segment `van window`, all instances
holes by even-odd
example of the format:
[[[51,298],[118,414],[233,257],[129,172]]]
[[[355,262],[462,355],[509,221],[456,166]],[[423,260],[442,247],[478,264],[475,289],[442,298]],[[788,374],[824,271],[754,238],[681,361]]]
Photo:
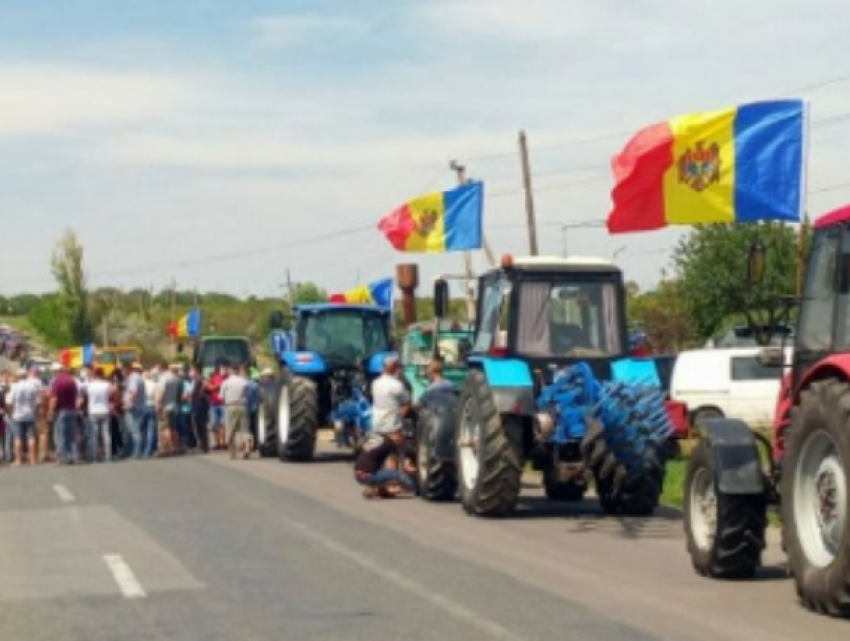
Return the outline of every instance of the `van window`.
[[[783,369],[776,367],[767,367],[759,363],[756,356],[740,356],[731,358],[731,380],[740,381],[765,380],[778,380]]]

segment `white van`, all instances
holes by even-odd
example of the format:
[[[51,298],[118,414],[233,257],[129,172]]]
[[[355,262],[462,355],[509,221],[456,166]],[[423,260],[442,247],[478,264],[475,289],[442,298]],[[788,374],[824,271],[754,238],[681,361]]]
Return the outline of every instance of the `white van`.
[[[760,364],[757,358],[761,348],[731,348],[727,349],[708,349],[687,351],[679,354],[674,367],[671,383],[670,399],[687,404],[692,425],[701,419],[726,417],[740,419],[752,426],[765,427],[771,426],[784,369],[777,367],[767,367]],[[791,348],[786,348],[786,363],[791,361]]]

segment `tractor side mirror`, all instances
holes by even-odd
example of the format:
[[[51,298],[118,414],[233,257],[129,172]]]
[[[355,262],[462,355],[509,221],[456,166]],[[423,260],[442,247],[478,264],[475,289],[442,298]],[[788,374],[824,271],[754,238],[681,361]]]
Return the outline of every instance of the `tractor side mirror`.
[[[776,368],[781,368],[785,366],[785,353],[782,348],[768,347],[760,350],[756,358],[757,362],[763,367]]]
[[[274,311],[270,314],[269,323],[269,330],[282,330],[284,326],[284,314],[280,311]]]
[[[760,241],[754,241],[750,246],[748,254],[747,275],[747,280],[750,285],[760,285],[764,280],[766,269],[767,250],[764,244]]]
[[[437,279],[434,284],[434,313],[437,318],[444,318],[448,315],[449,307],[449,289],[448,282],[444,279]]]

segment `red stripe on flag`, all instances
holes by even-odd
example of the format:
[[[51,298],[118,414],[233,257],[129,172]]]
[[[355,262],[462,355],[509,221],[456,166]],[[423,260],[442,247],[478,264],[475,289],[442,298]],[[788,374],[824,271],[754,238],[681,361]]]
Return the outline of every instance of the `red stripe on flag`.
[[[620,154],[614,157],[612,166],[616,182],[612,195],[614,205],[607,222],[609,233],[616,233],[653,230],[666,227],[663,174],[674,164],[673,149],[673,134],[668,123],[664,122],[644,129],[635,135]]]
[[[397,250],[404,251],[407,249],[407,244],[408,238],[415,232],[415,224],[411,213],[408,204],[405,204],[384,217],[379,221],[378,228],[386,237],[389,241]]]

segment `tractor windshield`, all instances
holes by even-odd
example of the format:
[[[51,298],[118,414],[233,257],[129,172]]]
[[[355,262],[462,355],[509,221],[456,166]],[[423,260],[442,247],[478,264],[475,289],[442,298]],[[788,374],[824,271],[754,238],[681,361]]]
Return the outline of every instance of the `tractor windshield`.
[[[203,340],[200,348],[199,365],[205,372],[212,371],[220,360],[225,360],[230,366],[248,365],[251,359],[250,350],[247,340],[239,338],[230,339],[226,338],[211,338]]]
[[[624,347],[621,343],[621,312],[616,285],[612,282],[596,281],[576,282],[572,277],[569,282],[547,281],[524,281],[519,286],[517,352],[533,357],[600,358],[619,356],[623,354]]]
[[[305,350],[318,352],[329,360],[353,366],[359,365],[363,359],[376,353],[389,350],[389,339],[385,319],[382,314],[367,310],[352,309],[348,310],[341,309],[330,311],[322,311],[309,314],[301,327],[302,339],[298,342],[303,345]]]

